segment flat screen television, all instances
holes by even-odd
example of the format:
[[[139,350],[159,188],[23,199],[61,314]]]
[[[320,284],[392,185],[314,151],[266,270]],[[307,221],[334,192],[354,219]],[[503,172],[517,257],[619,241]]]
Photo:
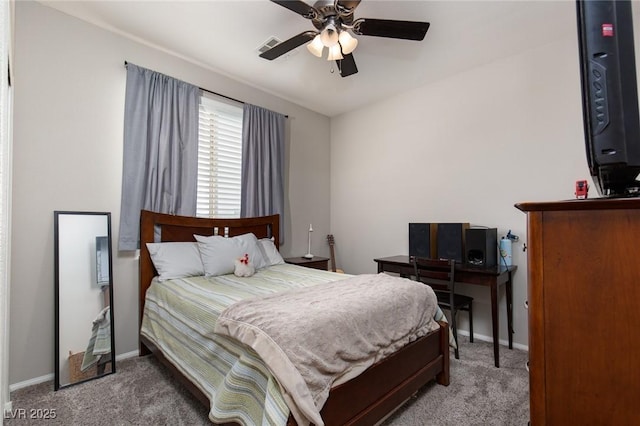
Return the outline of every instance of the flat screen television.
[[[619,197],[640,196],[640,123],[635,46],[640,44],[634,41],[633,23],[635,14],[632,8],[640,8],[640,3],[621,0],[593,1],[577,0],[577,16],[582,100],[586,155],[590,172],[600,197]]]

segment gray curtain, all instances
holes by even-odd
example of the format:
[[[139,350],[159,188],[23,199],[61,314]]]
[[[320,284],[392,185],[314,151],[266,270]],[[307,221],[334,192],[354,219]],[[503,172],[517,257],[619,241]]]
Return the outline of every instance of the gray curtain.
[[[254,105],[244,104],[243,126],[241,212],[241,217],[261,216],[276,214],[280,214],[280,243],[284,243],[284,182],[285,116]]]
[[[134,250],[139,248],[139,223],[141,208],[164,213],[194,216],[196,211],[198,124],[200,89],[195,86],[129,63],[127,69],[125,105],[122,195],[118,250]]]

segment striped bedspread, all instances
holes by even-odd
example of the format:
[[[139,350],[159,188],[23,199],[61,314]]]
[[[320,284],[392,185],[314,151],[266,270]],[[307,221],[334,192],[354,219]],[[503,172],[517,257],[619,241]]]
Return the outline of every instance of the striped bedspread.
[[[228,306],[245,298],[271,294],[293,288],[298,288],[345,279],[351,276],[286,264],[282,264],[259,270],[254,276],[246,278],[237,277],[232,274],[210,278],[196,277],[169,280],[162,282],[154,281],[148,290],[141,330],[141,334],[150,339],[176,367],[208,396],[211,402],[209,418],[218,423],[235,421],[247,425],[285,425],[290,412],[284,400],[278,384],[260,358],[253,350],[233,340],[213,333],[216,320],[221,312]]]
[[[252,277],[237,277],[232,274],[215,277],[194,277],[161,281],[154,280],[147,292],[141,334],[152,341],[163,352],[164,356],[207,396],[211,402],[209,418],[216,423],[235,422],[246,425],[286,425],[290,412],[279,385],[260,357],[250,348],[230,338],[214,333],[215,324],[220,314],[229,306],[243,299],[268,295],[294,288],[299,288],[346,279],[352,276],[286,264],[280,264],[260,270]],[[444,318],[439,308],[435,316]]]

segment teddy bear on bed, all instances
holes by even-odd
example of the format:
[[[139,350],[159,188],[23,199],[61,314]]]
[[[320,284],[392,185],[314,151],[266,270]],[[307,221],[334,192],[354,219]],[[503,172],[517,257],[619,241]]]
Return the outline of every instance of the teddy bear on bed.
[[[255,273],[255,269],[252,263],[250,263],[248,254],[246,252],[243,256],[235,260],[235,264],[234,275],[241,277],[250,277]]]

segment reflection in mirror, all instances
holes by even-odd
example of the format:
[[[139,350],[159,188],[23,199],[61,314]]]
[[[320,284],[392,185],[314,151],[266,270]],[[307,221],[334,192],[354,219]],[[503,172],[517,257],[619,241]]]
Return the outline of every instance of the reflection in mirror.
[[[115,364],[112,303],[113,299],[110,213],[54,211],[55,300],[56,326],[55,357],[55,390],[67,386],[115,372]]]

